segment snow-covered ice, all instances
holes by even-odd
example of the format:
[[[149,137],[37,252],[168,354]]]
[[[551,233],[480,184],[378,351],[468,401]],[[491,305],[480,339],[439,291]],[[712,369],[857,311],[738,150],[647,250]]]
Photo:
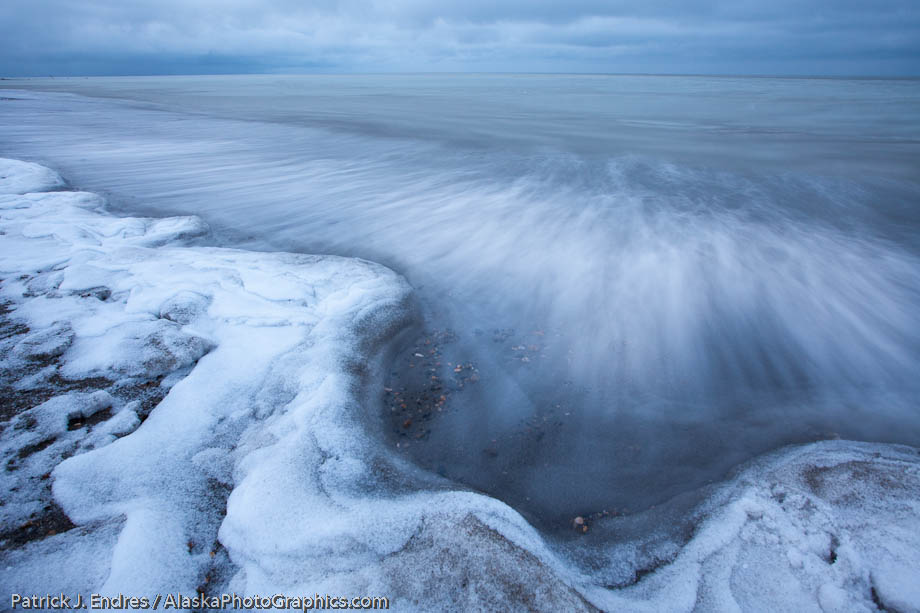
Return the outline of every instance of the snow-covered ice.
[[[48,168],[37,164],[0,158],[0,194],[10,194],[19,195],[34,192],[47,191],[64,187],[65,183],[59,174]]]
[[[113,217],[97,195],[67,191],[57,173],[34,164],[0,159],[0,298],[4,305],[0,357],[5,389],[36,402],[4,407],[0,435],[3,542],[0,546],[0,583],[12,593],[95,592],[153,597],[156,592],[387,596],[394,610],[424,610],[835,611],[920,611],[920,453],[911,447],[836,441],[783,449],[742,467],[690,513],[690,533],[676,537],[668,527],[609,547],[605,562],[577,563],[578,541],[551,543],[506,504],[421,472],[386,447],[374,390],[393,340],[415,322],[411,289],[401,277],[382,266],[358,259],[252,252],[193,245],[208,229],[198,217],[157,219]],[[615,532],[624,518],[610,517],[602,528]]]

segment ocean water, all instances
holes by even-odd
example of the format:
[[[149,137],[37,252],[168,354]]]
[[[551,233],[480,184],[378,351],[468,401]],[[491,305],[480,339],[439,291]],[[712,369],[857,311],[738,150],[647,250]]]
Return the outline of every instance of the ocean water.
[[[214,228],[214,243],[250,249],[350,255],[382,262],[407,277],[420,300],[420,329],[396,357],[380,390],[380,410],[388,417],[381,437],[426,469],[507,501],[547,531],[568,529],[573,516],[636,512],[721,479],[740,462],[784,444],[836,437],[920,444],[920,81],[638,76],[487,75],[354,75],[0,80],[0,156],[30,159],[59,169],[77,187],[106,194],[113,209],[139,214],[198,213]]]

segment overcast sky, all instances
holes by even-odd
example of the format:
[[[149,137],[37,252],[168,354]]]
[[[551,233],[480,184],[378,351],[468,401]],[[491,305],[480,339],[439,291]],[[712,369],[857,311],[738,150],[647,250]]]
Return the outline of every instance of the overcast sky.
[[[160,74],[450,71],[881,75],[920,75],[920,0],[492,0],[0,0],[0,76]]]

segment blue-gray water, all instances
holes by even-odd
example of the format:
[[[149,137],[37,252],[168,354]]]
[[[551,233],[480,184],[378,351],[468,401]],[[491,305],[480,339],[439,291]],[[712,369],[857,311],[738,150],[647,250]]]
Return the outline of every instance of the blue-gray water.
[[[197,213],[211,223],[223,245],[355,255],[382,262],[405,274],[418,291],[429,331],[452,330],[455,340],[433,335],[440,359],[414,345],[398,358],[387,384],[424,386],[414,367],[439,378],[450,398],[444,408],[403,427],[398,409],[390,438],[422,465],[501,497],[547,525],[564,525],[567,517],[608,509],[641,509],[720,477],[738,462],[783,443],[832,437],[920,443],[920,81],[620,76],[398,75],[390,76],[204,77],[14,80],[0,81],[0,155],[40,161],[60,170],[78,187],[105,193],[115,208],[134,213]]]

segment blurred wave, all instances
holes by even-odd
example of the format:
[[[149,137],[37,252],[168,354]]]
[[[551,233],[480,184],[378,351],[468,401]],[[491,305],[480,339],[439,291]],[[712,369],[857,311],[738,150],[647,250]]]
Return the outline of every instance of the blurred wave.
[[[216,227],[218,241],[242,247],[356,255],[383,262],[407,276],[421,296],[429,326],[453,329],[457,337],[444,361],[477,363],[482,381],[410,451],[419,462],[546,518],[610,507],[638,509],[721,476],[732,466],[758,452],[789,442],[837,436],[920,444],[920,241],[920,179],[917,175],[920,84],[913,82],[718,80],[520,78],[450,81],[402,77],[160,79],[10,82],[12,100],[0,102],[2,155],[35,159],[60,169],[80,187],[109,194],[112,206],[152,213],[198,213]]]

